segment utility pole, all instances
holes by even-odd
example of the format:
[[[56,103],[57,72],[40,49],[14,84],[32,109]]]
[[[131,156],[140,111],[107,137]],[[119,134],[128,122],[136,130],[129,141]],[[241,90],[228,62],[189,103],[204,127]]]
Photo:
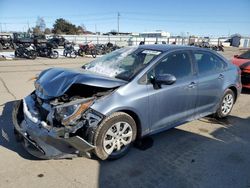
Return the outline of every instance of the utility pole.
[[[28,27],[27,32],[29,32],[29,22],[28,20],[27,25]]]
[[[119,25],[120,17],[120,13],[118,11],[117,18],[117,31],[119,35]]]

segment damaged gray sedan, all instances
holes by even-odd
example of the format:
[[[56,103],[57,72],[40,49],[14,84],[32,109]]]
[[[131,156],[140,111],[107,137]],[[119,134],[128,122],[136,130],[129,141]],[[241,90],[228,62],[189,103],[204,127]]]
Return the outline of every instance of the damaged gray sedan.
[[[186,47],[162,45],[147,45],[145,46],[124,48],[113,52],[91,62],[76,70],[71,69],[53,68],[41,72],[35,82],[35,91],[16,104],[13,111],[14,132],[18,141],[21,141],[28,152],[37,157],[47,159],[80,156],[86,153],[93,153],[102,160],[119,158],[125,155],[134,141],[144,136],[172,128],[184,123],[213,113],[220,118],[226,117],[231,111],[241,89],[240,79],[237,68],[215,52],[209,50],[192,47]]]

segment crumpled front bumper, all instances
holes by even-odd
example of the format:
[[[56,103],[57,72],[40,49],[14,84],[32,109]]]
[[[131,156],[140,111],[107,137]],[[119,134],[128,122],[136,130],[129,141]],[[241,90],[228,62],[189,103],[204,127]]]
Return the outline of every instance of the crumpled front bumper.
[[[25,149],[31,154],[39,158],[46,159],[70,158],[78,156],[83,154],[91,150],[95,147],[82,138],[78,136],[74,136],[66,138],[62,137],[64,129],[65,128],[50,127],[43,122],[39,121],[35,123],[29,113],[30,112],[25,111],[24,107],[26,104],[21,100],[16,103],[16,104],[13,110],[12,116],[14,125],[14,132],[18,141],[21,141],[23,144]]]

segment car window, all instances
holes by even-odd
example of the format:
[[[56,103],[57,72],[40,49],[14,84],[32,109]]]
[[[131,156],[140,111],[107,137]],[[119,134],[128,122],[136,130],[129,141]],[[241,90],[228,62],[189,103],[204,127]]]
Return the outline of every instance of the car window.
[[[239,58],[246,59],[250,59],[250,50],[248,51],[247,51],[238,56]]]
[[[95,60],[87,64],[85,64],[83,68],[87,70],[95,73],[104,75],[110,77],[112,77],[128,81],[132,79],[135,76],[156,58],[161,54],[161,51],[147,49],[141,48],[134,46],[136,47],[130,47],[124,48],[114,51]]]
[[[196,60],[199,73],[199,74],[203,74],[211,72],[214,72],[223,71],[226,65],[226,63],[221,59],[215,55],[211,53],[207,52],[195,52],[194,54],[195,60]]]
[[[154,76],[153,77],[164,74],[170,74],[174,75],[177,79],[185,78],[191,75],[192,75],[192,65],[190,59],[190,58],[187,52],[176,52],[166,56],[166,57],[161,60],[149,74],[150,77]]]
[[[126,66],[132,66],[134,63],[138,63],[135,61],[140,61],[141,64],[145,65],[149,63],[155,56],[155,54],[147,53],[149,52],[146,52],[150,50],[145,50],[143,51],[139,54],[136,56],[128,56],[123,59],[122,64]]]

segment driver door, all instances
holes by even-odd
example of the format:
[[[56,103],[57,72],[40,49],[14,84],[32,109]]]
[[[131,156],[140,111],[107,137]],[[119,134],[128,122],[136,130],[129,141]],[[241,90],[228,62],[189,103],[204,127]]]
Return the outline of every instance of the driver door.
[[[194,72],[194,68],[188,51],[176,51],[178,52],[173,52],[167,55],[162,59],[149,71],[148,76],[149,79],[154,80],[158,75],[165,74],[173,74],[176,78],[176,82],[171,85],[162,85],[158,88],[153,86],[155,84],[148,84],[149,102],[149,108],[151,112],[150,118],[151,124],[151,131],[156,131],[160,129],[167,129],[172,127],[179,123],[180,123],[189,119],[194,115],[194,111],[197,98],[197,78]]]

